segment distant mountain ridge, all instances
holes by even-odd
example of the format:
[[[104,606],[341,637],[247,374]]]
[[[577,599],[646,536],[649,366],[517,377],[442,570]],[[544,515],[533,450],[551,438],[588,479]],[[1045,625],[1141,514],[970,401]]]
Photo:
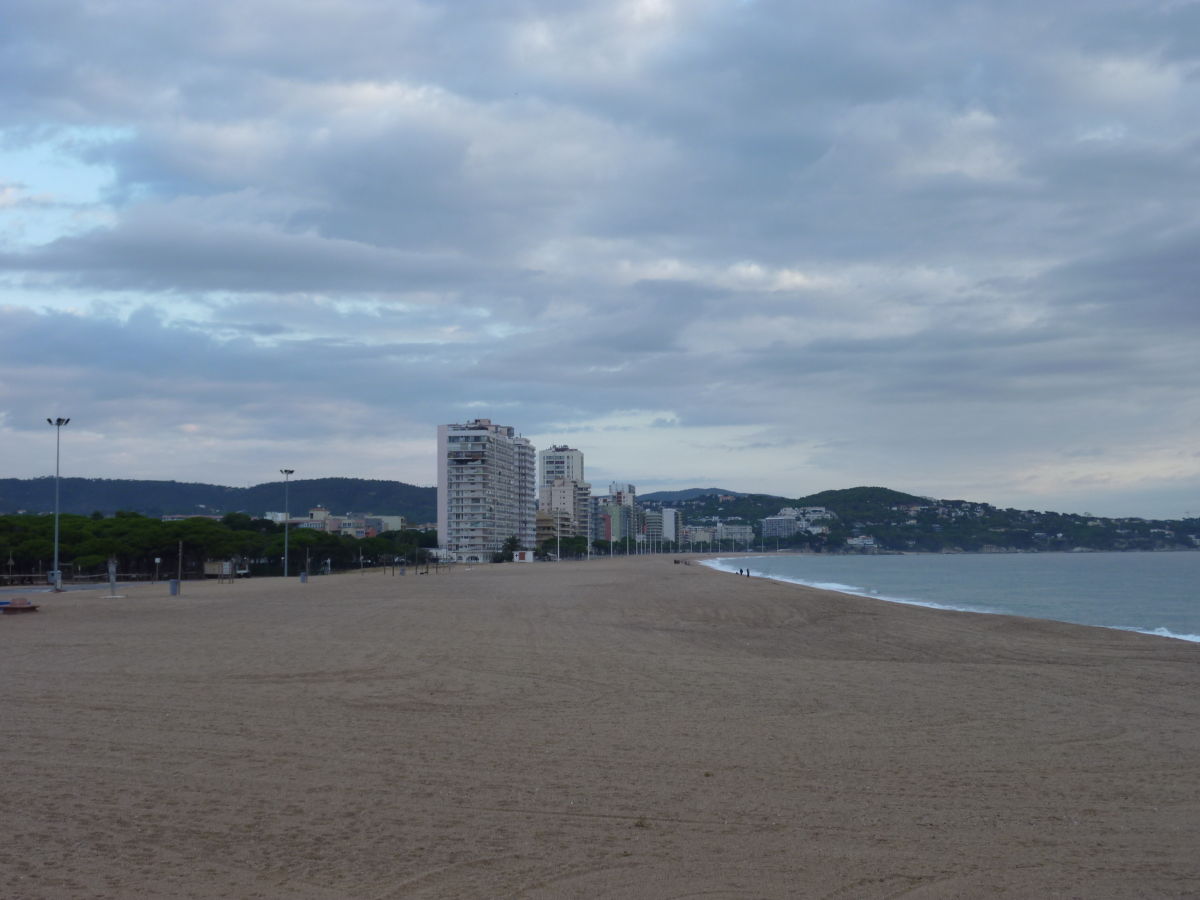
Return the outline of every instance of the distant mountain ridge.
[[[198,483],[121,479],[62,478],[60,484],[60,504],[62,512],[87,515],[95,511],[108,515],[120,510],[156,517],[167,514],[217,515],[239,511],[258,518],[268,511],[284,511],[284,485],[281,480],[243,488]],[[289,511],[294,515],[320,504],[336,514],[351,512],[406,516],[414,525],[436,520],[436,488],[416,486],[397,481],[349,478],[293,479],[287,488]],[[17,512],[46,513],[54,511],[54,478],[44,477],[31,479],[0,479],[0,514]]]
[[[713,487],[647,493],[638,498],[648,506],[680,508],[686,523],[742,521],[751,525],[785,507],[824,506],[837,516],[830,535],[833,542],[859,536],[872,536],[883,549],[936,551],[941,548],[973,549],[990,546],[1018,549],[1162,549],[1200,547],[1200,518],[1164,521],[1131,518],[1111,519],[1076,514],[997,509],[984,502],[931,499],[876,486],[863,486],[819,492],[800,498],[742,492]],[[61,510],[66,513],[111,515],[120,510],[156,517],[166,514],[213,515],[240,512],[256,517],[284,509],[284,485],[281,480],[243,488],[171,481],[65,478],[61,480]],[[339,515],[349,512],[404,516],[415,526],[435,521],[437,489],[394,481],[352,478],[299,479],[288,483],[289,511],[299,516],[318,504]],[[0,479],[0,515],[22,511],[35,514],[53,512],[54,478]]]
[[[651,505],[674,505],[683,510],[686,519],[715,518],[754,521],[776,514],[784,507],[825,507],[844,519],[876,516],[895,507],[918,505],[933,502],[929,499],[881,487],[856,487],[844,489],[829,490],[799,498],[789,498],[777,495],[747,493],[715,489],[695,489],[642,495],[639,499]]]
[[[686,500],[670,500],[669,505],[680,508],[687,523],[739,522],[752,525],[786,507],[824,507],[837,517],[827,523],[829,533],[816,537],[800,534],[787,540],[785,546],[803,545],[836,552],[850,547],[897,552],[988,552],[1078,550],[1194,550],[1200,548],[1200,518],[1166,521],[1129,517],[1112,519],[1082,514],[996,508],[985,502],[938,499],[913,495],[874,485],[824,491],[794,500],[774,495],[703,491]]]

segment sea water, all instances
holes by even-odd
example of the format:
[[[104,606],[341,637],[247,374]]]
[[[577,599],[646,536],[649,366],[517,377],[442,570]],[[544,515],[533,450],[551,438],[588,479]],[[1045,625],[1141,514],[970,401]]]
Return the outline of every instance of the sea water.
[[[1200,552],[855,555],[781,554],[716,559],[707,564],[728,572],[749,569],[752,575],[901,603],[956,610],[1015,615],[1136,631],[1200,643]]]

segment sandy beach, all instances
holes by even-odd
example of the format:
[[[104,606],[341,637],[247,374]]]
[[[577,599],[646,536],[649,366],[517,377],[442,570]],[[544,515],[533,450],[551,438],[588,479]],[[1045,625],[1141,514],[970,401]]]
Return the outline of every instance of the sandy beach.
[[[174,599],[163,584],[121,588],[122,600],[91,592],[32,596],[40,613],[0,617],[3,775],[0,895],[13,898],[702,898],[1200,897],[1200,645],[1126,632],[899,606],[643,557],[578,563],[485,566],[434,575],[367,573],[298,580],[187,583]]]

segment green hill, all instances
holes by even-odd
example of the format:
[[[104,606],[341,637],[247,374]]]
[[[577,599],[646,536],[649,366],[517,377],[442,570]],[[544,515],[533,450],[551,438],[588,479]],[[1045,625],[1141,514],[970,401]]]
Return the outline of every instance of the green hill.
[[[771,494],[748,494],[712,489],[696,489],[669,493],[686,496],[670,501],[685,512],[685,517],[689,520],[717,517],[725,520],[738,517],[751,523],[774,514],[784,507],[824,507],[835,513],[840,519],[851,520],[887,516],[893,506],[929,503],[928,499],[880,487],[856,487],[848,489],[830,490],[796,499]],[[639,500],[671,505],[658,500],[662,493],[646,495]]]
[[[638,502],[667,505],[693,500],[710,495],[721,495],[741,497],[747,496],[745,493],[724,489],[714,488],[697,488],[669,491],[658,491],[638,495]]]
[[[823,491],[794,501],[788,505],[799,507],[824,507],[836,513],[841,519],[848,520],[885,516],[896,506],[925,505],[935,501],[882,487],[863,487]]]

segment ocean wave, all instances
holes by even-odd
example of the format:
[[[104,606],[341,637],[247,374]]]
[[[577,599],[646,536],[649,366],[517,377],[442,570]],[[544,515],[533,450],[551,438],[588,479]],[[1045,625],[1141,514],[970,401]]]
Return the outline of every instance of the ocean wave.
[[[1200,643],[1200,635],[1196,634],[1177,633],[1163,627],[1158,627],[1151,629],[1133,626],[1110,626],[1116,629],[1156,636],[1170,638],[1189,642]]]

